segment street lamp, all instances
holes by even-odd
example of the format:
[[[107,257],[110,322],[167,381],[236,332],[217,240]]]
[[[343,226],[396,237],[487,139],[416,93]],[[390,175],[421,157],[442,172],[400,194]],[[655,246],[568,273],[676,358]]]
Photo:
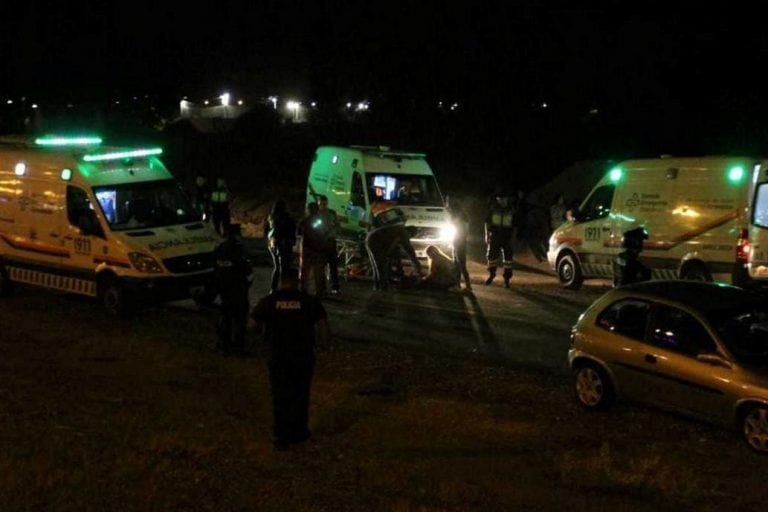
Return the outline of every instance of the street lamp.
[[[301,105],[301,103],[297,101],[289,100],[286,104],[288,110],[293,112],[294,122],[298,122],[299,113]]]

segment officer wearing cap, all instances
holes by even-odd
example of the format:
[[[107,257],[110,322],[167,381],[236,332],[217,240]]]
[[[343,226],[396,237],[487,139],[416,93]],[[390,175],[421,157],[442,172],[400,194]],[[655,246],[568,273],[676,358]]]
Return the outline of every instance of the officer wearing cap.
[[[625,250],[617,255],[614,261],[614,286],[621,286],[651,279],[651,271],[639,261],[639,255],[643,248],[643,242],[648,239],[648,234],[643,227],[638,227],[624,233],[622,240],[622,246]]]
[[[240,233],[240,224],[225,224],[225,239],[214,249],[214,268],[221,300],[221,315],[218,328],[219,341],[216,348],[229,355],[244,355],[245,336],[249,305],[248,295],[251,282],[249,278],[251,271],[250,262],[246,259],[244,248],[239,239]]]

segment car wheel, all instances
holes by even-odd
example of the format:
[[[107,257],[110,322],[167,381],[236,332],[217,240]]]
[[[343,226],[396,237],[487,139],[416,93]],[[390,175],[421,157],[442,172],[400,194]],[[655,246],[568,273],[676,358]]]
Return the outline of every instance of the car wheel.
[[[193,300],[198,307],[208,307],[212,305],[218,295],[217,291],[214,287],[210,286],[206,286],[202,291],[193,295]]]
[[[583,274],[579,264],[576,258],[573,254],[565,254],[558,260],[557,271],[560,282],[564,288],[574,290],[580,289],[583,283]]]
[[[9,295],[12,291],[13,287],[13,283],[9,279],[8,273],[4,265],[0,262],[0,296],[5,296]]]
[[[111,314],[115,316],[123,316],[129,313],[129,306],[126,292],[119,280],[113,277],[104,277],[99,284],[99,297],[105,309]]]
[[[684,280],[698,281],[703,282],[708,282],[712,281],[712,278],[706,267],[700,263],[691,263],[685,266],[684,266],[680,273],[680,278]]]
[[[764,454],[768,454],[768,406],[759,405],[752,408],[744,415],[742,424],[745,439],[749,446],[757,452]]]
[[[588,409],[606,409],[612,405],[615,397],[613,386],[605,370],[593,363],[583,363],[574,369],[574,382],[577,399],[582,406]]]

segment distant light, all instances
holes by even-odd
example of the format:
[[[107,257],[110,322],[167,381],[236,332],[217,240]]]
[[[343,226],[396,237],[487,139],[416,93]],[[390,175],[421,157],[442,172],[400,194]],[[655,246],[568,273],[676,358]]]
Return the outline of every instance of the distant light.
[[[110,153],[85,155],[83,159],[90,162],[95,161],[116,160],[128,158],[158,155],[162,153],[162,148],[152,148],[150,149],[146,149],[127,151]]]
[[[33,109],[37,109],[38,107],[38,105],[36,104],[32,104],[31,108]]]
[[[352,103],[351,102],[347,102],[346,105],[347,108],[351,108],[352,107]]]
[[[454,111],[459,108],[459,103],[456,102],[451,105],[450,110]]]
[[[728,172],[728,178],[731,182],[736,183],[742,180],[745,174],[744,168],[740,166],[733,166]]]
[[[617,168],[612,169],[609,174],[609,177],[612,182],[617,182],[622,178],[623,174],[623,173],[622,169],[617,167]]]
[[[115,104],[118,105],[120,104],[120,101],[119,100],[115,100]]]
[[[589,114],[591,115],[595,115],[599,113],[599,110],[597,108],[593,108],[589,110]]]
[[[210,103],[208,102],[210,101],[206,100],[204,102],[205,105],[207,105]]]
[[[61,179],[65,181],[70,181],[72,177],[72,170],[68,168],[64,168],[61,172]]]
[[[269,96],[268,99],[272,104],[274,109],[276,110],[277,108],[278,100],[278,96]]]
[[[363,101],[364,102],[359,102],[356,107],[356,110],[359,111],[367,111],[369,107],[369,105],[367,102]]]
[[[243,105],[243,100],[239,100],[238,103],[238,105]]]
[[[139,99],[137,98],[139,97],[135,96],[133,98],[134,101],[136,101]]]
[[[68,103],[67,106],[67,108],[73,108],[73,104],[72,103]]]
[[[311,101],[311,107],[314,108],[317,106],[317,102],[313,101],[312,103]]]
[[[286,102],[286,106],[289,110],[296,111],[300,108],[301,103],[297,101],[293,100],[290,100]]]
[[[65,146],[76,145],[74,146],[83,145],[97,145],[102,143],[102,139],[98,137],[40,137],[35,140],[35,144],[43,146]]]
[[[546,102],[542,102],[541,107],[544,108],[548,108],[548,104]]]
[[[230,102],[230,98],[231,98],[230,94],[228,92],[223,94],[219,97],[223,106],[228,106]]]
[[[26,172],[26,165],[24,162],[20,162],[15,165],[14,171],[15,175],[20,176],[24,176]]]
[[[442,108],[443,104],[443,102],[441,101],[438,102],[438,107],[441,108]]]
[[[5,102],[9,105],[13,104],[13,100],[9,99]]]

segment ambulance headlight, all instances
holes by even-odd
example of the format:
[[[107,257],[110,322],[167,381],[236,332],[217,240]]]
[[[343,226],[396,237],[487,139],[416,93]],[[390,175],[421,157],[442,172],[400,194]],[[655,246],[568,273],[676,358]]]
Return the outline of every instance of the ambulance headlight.
[[[163,270],[155,259],[148,255],[138,252],[130,252],[128,256],[134,268],[140,272],[145,273],[162,273]]]
[[[445,223],[440,229],[439,234],[439,238],[441,241],[450,242],[452,243],[455,237],[456,233],[456,227],[450,223]]]

